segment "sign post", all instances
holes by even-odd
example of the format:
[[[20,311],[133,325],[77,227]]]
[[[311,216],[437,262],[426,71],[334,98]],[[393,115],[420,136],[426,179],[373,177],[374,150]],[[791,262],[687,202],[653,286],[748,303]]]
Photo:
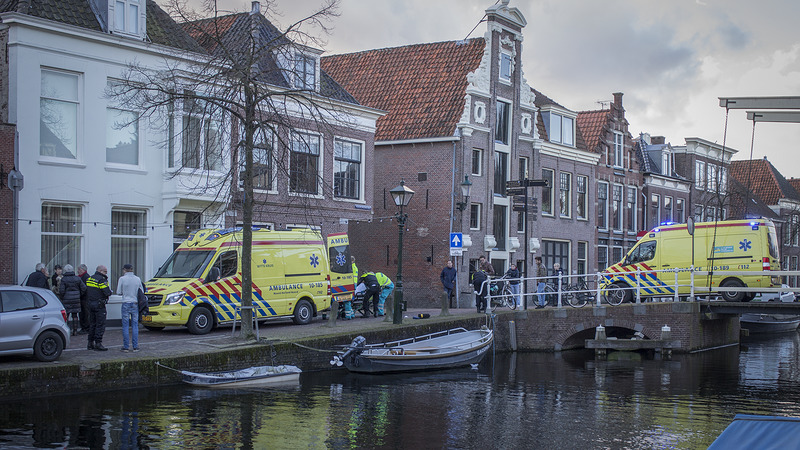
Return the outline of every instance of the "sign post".
[[[450,233],[450,256],[462,256],[463,252],[463,234],[459,232]]]
[[[527,283],[529,260],[528,217],[529,210],[534,213],[533,220],[538,217],[538,201],[536,197],[530,198],[527,195],[529,187],[549,187],[549,180],[541,179],[527,179],[506,181],[505,195],[512,198],[512,210],[523,213],[525,250],[523,273],[524,282],[523,285],[523,292],[527,295],[528,289]],[[523,294],[524,304],[524,309],[527,309],[527,296]],[[451,256],[453,250],[451,241]],[[529,201],[532,206],[529,208]]]

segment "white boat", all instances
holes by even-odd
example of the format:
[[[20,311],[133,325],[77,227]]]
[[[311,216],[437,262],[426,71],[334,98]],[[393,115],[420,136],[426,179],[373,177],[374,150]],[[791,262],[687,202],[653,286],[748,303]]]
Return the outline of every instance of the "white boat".
[[[796,315],[766,314],[750,313],[741,314],[740,321],[740,327],[749,330],[750,333],[770,333],[791,332],[796,330],[800,324],[800,316]]]
[[[344,365],[350,372],[367,373],[386,373],[455,368],[479,363],[485,355],[493,342],[493,331],[485,327],[478,330],[467,330],[462,327],[412,338],[384,343],[367,345],[365,338],[359,336],[347,347],[334,356],[330,364],[339,366]]]
[[[299,381],[299,375],[302,371],[298,367],[290,365],[281,365],[277,366],[259,366],[233,371],[229,371],[205,373],[197,373],[186,371],[180,371],[183,377],[182,380],[186,383],[197,386],[216,388],[243,387],[264,386]]]

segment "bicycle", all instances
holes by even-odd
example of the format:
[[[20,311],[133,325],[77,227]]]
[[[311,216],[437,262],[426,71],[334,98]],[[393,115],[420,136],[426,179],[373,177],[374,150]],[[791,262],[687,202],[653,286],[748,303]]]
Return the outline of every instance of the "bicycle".
[[[584,278],[578,278],[576,283],[565,286],[562,292],[562,297],[566,296],[567,303],[574,308],[579,308],[584,306],[588,303],[591,303],[592,297],[590,290]]]
[[[509,283],[504,277],[496,280],[490,281],[490,290],[491,296],[490,307],[492,311],[495,311],[497,307],[505,306],[513,310],[517,308],[516,301],[516,295],[512,293]]]

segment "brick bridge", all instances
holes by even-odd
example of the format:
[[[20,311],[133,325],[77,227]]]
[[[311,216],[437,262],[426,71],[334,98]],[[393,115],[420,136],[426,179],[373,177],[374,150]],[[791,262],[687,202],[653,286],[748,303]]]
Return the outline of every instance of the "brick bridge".
[[[584,347],[585,339],[594,339],[595,327],[603,324],[609,337],[629,338],[635,332],[640,332],[646,339],[660,339],[662,326],[667,325],[671,328],[671,339],[680,343],[674,348],[674,352],[687,352],[739,343],[740,332],[739,317],[735,314],[721,314],[711,311],[706,302],[656,302],[654,303],[628,304],[609,306],[575,308],[567,307],[513,311],[498,309],[495,321],[496,343],[506,350],[510,350],[510,322],[514,322],[518,351],[558,351]]]

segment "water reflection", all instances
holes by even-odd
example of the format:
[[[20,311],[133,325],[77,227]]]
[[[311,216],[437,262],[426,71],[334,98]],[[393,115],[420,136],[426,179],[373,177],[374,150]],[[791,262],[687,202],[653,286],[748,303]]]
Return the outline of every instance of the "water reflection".
[[[706,448],[737,413],[800,415],[799,335],[794,334],[768,340],[749,340],[741,346],[690,355],[675,355],[672,361],[621,357],[596,362],[591,352],[576,351],[553,354],[490,355],[478,369],[382,376],[333,372],[303,374],[299,386],[253,390],[205,390],[180,386],[7,402],[0,409],[0,447],[171,448],[534,448]]]

